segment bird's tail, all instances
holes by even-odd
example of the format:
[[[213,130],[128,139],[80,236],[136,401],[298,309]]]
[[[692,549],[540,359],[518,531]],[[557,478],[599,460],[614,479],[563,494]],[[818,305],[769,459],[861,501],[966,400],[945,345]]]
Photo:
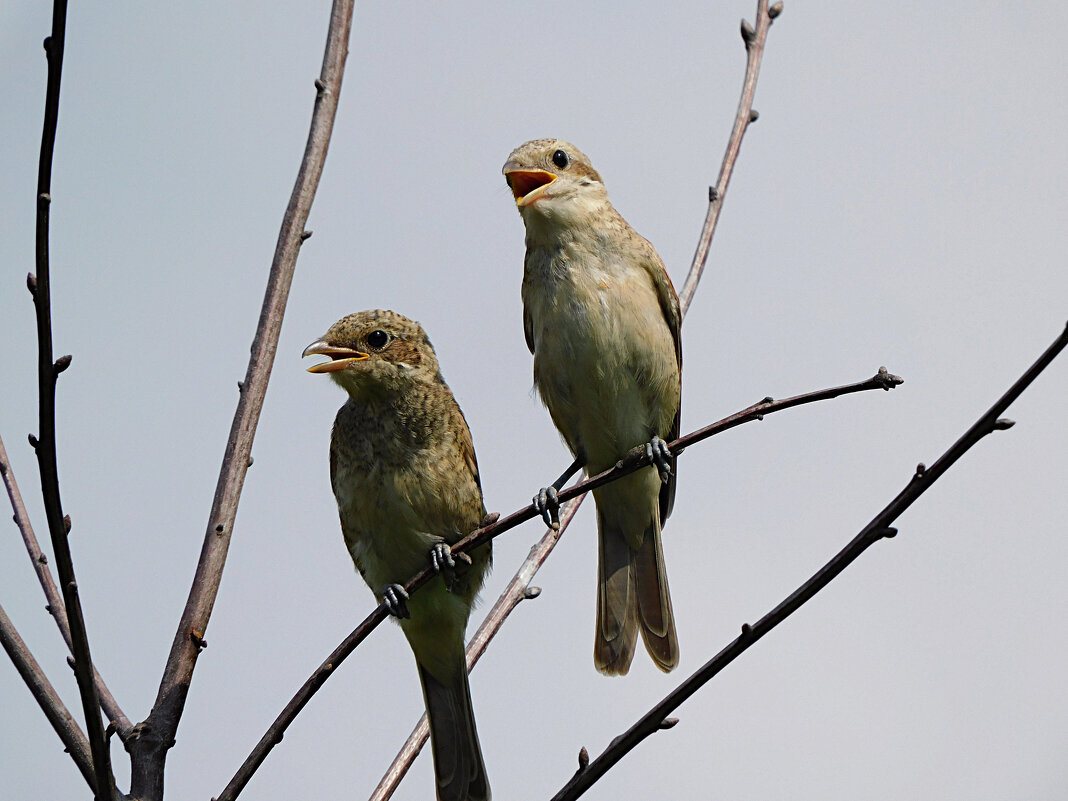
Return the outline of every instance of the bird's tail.
[[[446,682],[440,681],[420,664],[418,667],[428,717],[438,801],[489,801],[491,794],[476,729],[464,654],[461,647],[459,654],[459,664]]]
[[[633,518],[614,521],[607,518],[598,502],[599,574],[594,664],[600,672],[610,675],[624,675],[629,671],[639,630],[649,654],[660,669],[667,672],[677,666],[679,657],[678,643],[663,554],[659,516],[656,509],[640,537],[628,537],[624,525],[634,525]]]

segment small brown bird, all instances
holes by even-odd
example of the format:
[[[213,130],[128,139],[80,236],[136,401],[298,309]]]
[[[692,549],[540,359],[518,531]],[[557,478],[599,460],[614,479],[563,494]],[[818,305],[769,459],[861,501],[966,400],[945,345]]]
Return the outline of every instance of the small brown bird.
[[[335,418],[330,447],[330,471],[345,543],[359,573],[397,619],[415,655],[429,723],[439,801],[485,801],[491,796],[475,725],[465,660],[464,635],[471,609],[492,561],[489,543],[470,553],[470,561],[452,558],[448,547],[479,526],[486,515],[471,436],[464,416],[440,372],[434,349],[419,324],[395,312],[377,310],[354,313],[335,323],[322,338],[306,348],[303,355],[325,355],[331,360],[308,368],[311,373],[326,373],[350,395]],[[429,559],[440,574],[410,598],[401,585],[425,567]]]
[[[622,675],[629,671],[638,631],[656,665],[666,672],[678,665],[678,644],[663,555],[661,529],[673,505],[675,459],[664,442],[678,437],[681,390],[681,313],[677,296],[655,248],[631,228],[610,203],[603,181],[586,156],[570,143],[555,138],[527,142],[513,151],[502,169],[526,228],[526,251],[522,289],[526,341],[534,357],[534,383],[576,461],[572,468],[535,498],[535,504],[550,522],[559,508],[555,493],[580,465],[590,476],[611,467],[627,450],[644,443],[659,470],[645,469],[594,491],[600,537],[595,664],[603,674]]]

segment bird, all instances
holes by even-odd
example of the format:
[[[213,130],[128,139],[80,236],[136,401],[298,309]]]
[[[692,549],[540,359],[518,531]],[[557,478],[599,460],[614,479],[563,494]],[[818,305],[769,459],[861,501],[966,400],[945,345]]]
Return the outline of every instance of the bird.
[[[610,202],[603,180],[584,153],[562,139],[536,139],[512,150],[502,170],[526,229],[522,295],[526,344],[533,355],[534,385],[576,461],[558,480],[535,496],[534,504],[550,524],[557,525],[558,490],[579,467],[591,476],[609,468],[631,448],[644,444],[653,465],[593,491],[597,511],[599,572],[594,659],[596,670],[611,676],[629,672],[639,631],[654,664],[666,673],[678,665],[679,648],[662,546],[662,527],[674,506],[676,457],[665,444],[679,435],[681,392],[681,311],[677,295],[656,249],[625,221]]]
[[[465,561],[462,554],[453,557],[449,547],[480,525],[486,514],[472,438],[463,413],[442,376],[433,346],[419,323],[391,310],[369,310],[345,316],[303,351],[303,356],[322,355],[329,360],[309,367],[308,372],[328,375],[349,394],[334,421],[330,445],[330,476],[345,544],[359,574],[399,622],[415,657],[429,724],[438,801],[487,801],[492,797],[476,728],[465,659],[464,634],[470,613],[491,564],[491,544],[478,546]],[[428,561],[440,573],[409,598],[402,584],[428,565]]]

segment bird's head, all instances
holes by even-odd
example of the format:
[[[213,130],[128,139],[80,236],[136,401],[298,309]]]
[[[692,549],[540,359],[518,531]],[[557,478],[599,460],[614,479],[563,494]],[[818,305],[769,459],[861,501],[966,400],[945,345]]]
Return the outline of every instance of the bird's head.
[[[502,169],[507,183],[512,192],[519,210],[528,227],[535,221],[558,222],[568,224],[578,222],[592,214],[599,214],[608,203],[607,194],[601,177],[593,167],[588,157],[570,143],[559,139],[539,139],[524,143],[511,153]]]
[[[437,358],[427,335],[418,323],[393,311],[383,310],[368,310],[349,315],[336,322],[323,336],[305,349],[302,356],[317,355],[327,356],[330,360],[308,367],[309,372],[327,374],[354,398],[402,392],[414,382],[440,379]]]

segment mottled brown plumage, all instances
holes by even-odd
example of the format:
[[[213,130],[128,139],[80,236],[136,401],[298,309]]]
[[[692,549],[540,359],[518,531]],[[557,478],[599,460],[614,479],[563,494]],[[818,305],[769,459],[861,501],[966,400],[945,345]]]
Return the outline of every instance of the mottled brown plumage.
[[[308,370],[328,373],[350,396],[335,418],[330,447],[330,471],[345,543],[359,572],[379,600],[387,586],[402,584],[429,564],[431,550],[442,543],[454,543],[479,526],[485,511],[471,436],[463,414],[440,373],[434,350],[420,325],[394,311],[363,311],[343,318],[304,353],[330,356],[331,360]],[[491,797],[475,726],[464,654],[464,635],[468,618],[491,561],[490,544],[472,551],[470,567],[458,560],[448,586],[442,574],[406,600],[409,616],[399,622],[415,655],[430,724],[438,798],[442,801],[480,801]]]
[[[599,173],[581,151],[561,139],[540,139],[525,143],[511,153],[503,170],[527,230],[522,292],[526,341],[534,357],[534,378],[538,391],[571,451],[591,475],[609,468],[629,449],[652,440],[670,440],[678,437],[681,388],[681,314],[678,299],[663,264],[650,243],[635,232],[612,206]],[[629,671],[638,632],[657,666],[668,672],[678,664],[678,644],[663,555],[661,528],[673,506],[675,458],[666,462],[671,474],[663,484],[654,469],[646,469],[594,491],[598,514],[599,564],[595,665],[604,674],[621,675]]]

